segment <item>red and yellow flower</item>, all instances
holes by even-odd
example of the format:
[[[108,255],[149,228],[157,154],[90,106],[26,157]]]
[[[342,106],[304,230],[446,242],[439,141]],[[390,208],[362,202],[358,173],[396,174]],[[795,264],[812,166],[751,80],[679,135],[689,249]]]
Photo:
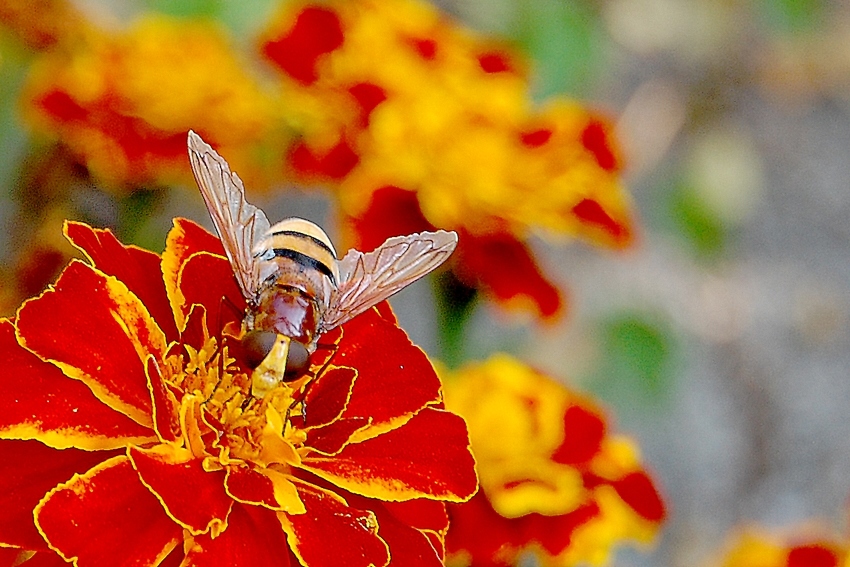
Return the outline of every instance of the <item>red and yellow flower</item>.
[[[441,565],[447,522],[445,503],[467,500],[478,486],[464,421],[443,408],[440,382],[424,353],[410,343],[385,303],[323,337],[308,374],[257,399],[250,395],[249,373],[238,358],[238,343],[225,339],[239,325],[244,304],[218,239],[187,220],[176,220],[162,256],[118,242],[110,232],[74,222],[66,225],[65,235],[88,259],[71,261],[53,287],[22,305],[13,319],[0,319],[0,348],[4,361],[0,393],[4,410],[0,430],[0,546],[35,552],[33,560],[56,566],[66,560],[81,566],[122,564],[222,566]]]
[[[526,304],[543,317],[557,314],[563,302],[556,287],[541,273],[526,243],[531,233],[584,236],[605,245],[626,246],[633,238],[628,201],[618,179],[621,161],[606,122],[576,103],[558,99],[540,110],[531,104],[525,63],[509,47],[471,33],[419,0],[361,0],[314,3],[287,3],[266,32],[260,49],[281,73],[281,94],[292,113],[291,123],[301,137],[289,151],[289,167],[299,178],[333,184],[343,212],[352,222],[354,246],[365,249],[398,232],[383,227],[390,223],[407,222],[406,230],[453,229],[461,235],[454,271],[466,284],[482,288],[501,301]]]
[[[635,446],[626,437],[609,435],[603,414],[591,401],[507,355],[496,355],[484,363],[470,364],[455,372],[446,382],[446,405],[466,419],[479,472],[481,491],[467,503],[449,505],[451,525],[446,543],[453,565],[513,566],[523,552],[535,552],[544,566],[605,565],[614,546],[628,540],[650,543],[666,515],[665,506],[650,476],[641,465]]]
[[[736,536],[723,557],[717,564],[722,567],[842,567],[849,558],[847,542],[839,543],[836,539],[814,534],[815,529],[804,529],[799,533],[785,537],[769,534],[760,529],[748,528]]]
[[[267,186],[270,168],[257,146],[275,137],[273,99],[246,70],[246,62],[240,61],[223,29],[209,22],[172,19],[162,16],[148,16],[122,31],[107,31],[90,26],[83,39],[39,55],[33,64],[23,94],[25,119],[32,128],[44,136],[61,140],[90,170],[97,179],[109,185],[164,184],[187,180],[185,164],[185,132],[192,127],[217,144],[254,187]]]

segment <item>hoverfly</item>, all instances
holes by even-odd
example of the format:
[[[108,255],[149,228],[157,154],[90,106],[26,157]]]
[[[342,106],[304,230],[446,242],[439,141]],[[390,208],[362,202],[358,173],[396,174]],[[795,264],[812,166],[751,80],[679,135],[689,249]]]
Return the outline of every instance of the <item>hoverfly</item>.
[[[258,399],[282,381],[304,370],[321,334],[347,322],[437,268],[451,255],[457,244],[457,234],[450,231],[424,232],[390,238],[372,252],[364,253],[351,248],[340,261],[328,236],[318,225],[304,219],[290,217],[271,226],[264,212],[246,201],[243,183],[223,158],[193,131],[188,132],[188,152],[194,175],[247,305],[243,323],[243,344],[248,365],[252,368],[252,395]]]

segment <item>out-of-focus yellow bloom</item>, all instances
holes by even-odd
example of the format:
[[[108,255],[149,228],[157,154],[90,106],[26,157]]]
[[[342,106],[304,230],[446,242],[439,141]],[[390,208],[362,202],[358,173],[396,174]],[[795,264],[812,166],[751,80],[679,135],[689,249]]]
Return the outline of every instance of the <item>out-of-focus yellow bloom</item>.
[[[490,241],[508,236],[522,249],[519,256],[532,257],[524,243],[534,231],[556,236],[577,235],[620,248],[633,240],[628,198],[619,181],[620,158],[605,121],[572,100],[555,99],[541,109],[532,105],[525,62],[509,47],[468,31],[420,0],[357,0],[316,3],[286,3],[265,33],[260,46],[264,54],[281,72],[281,96],[291,126],[301,137],[289,151],[289,165],[298,178],[328,183],[336,189],[342,211],[360,228],[369,217],[374,232],[390,222],[380,222],[373,209],[387,206],[381,192],[390,188],[415,195],[415,211],[398,211],[398,215],[422,214],[421,231],[434,227],[457,230],[461,236],[459,256],[464,256],[465,240]],[[532,300],[541,316],[550,316],[559,311],[560,301],[552,287],[535,269],[518,270],[530,277],[528,284],[511,291],[484,278],[468,284],[483,287],[502,301]],[[390,237],[392,233],[353,237],[355,247]],[[518,255],[505,252],[494,256],[512,257]],[[470,255],[481,256],[479,245]]]
[[[45,53],[34,63],[24,91],[25,118],[35,131],[62,141],[87,165],[95,177],[111,185],[166,183],[190,178],[185,158],[185,132],[191,128],[200,132],[232,157],[233,165],[250,178],[254,187],[266,185],[257,154],[257,141],[270,139],[275,109],[272,99],[245,70],[245,63],[239,60],[223,30],[210,22],[169,19],[161,16],[142,19],[123,32],[90,31],[85,40]]]
[[[722,567],[837,567],[845,565],[845,561],[848,557],[846,542],[841,544],[829,538],[813,534],[811,529],[804,529],[801,533],[782,538],[754,528],[748,528],[737,535],[722,559],[717,564]]]
[[[496,355],[486,362],[464,366],[446,381],[446,405],[466,418],[480,479],[480,493],[468,503],[450,507],[452,521],[447,543],[458,564],[513,565],[523,550],[534,550],[546,566],[606,565],[613,547],[627,540],[651,542],[667,511],[653,483],[641,465],[636,446],[627,438],[608,434],[604,416],[592,401],[506,355]]]
[[[597,224],[615,243],[624,244],[629,238],[627,200],[618,180],[619,160],[605,124],[581,105],[558,98],[541,111],[531,105],[524,62],[507,46],[493,43],[455,24],[428,4],[414,0],[359,0],[315,5],[288,3],[266,33],[263,51],[285,73],[281,88],[288,107],[302,114],[292,122],[302,130],[305,150],[319,162],[342,143],[353,155],[350,168],[339,167],[340,195],[344,210],[355,217],[363,212],[373,191],[389,185],[416,191],[426,218],[437,227],[465,226],[480,233],[503,229],[506,223],[520,237],[535,227],[558,233],[581,233],[580,223]],[[573,209],[584,199],[593,199],[607,218]],[[310,173],[332,173],[319,167],[311,169],[296,158],[294,166]]]

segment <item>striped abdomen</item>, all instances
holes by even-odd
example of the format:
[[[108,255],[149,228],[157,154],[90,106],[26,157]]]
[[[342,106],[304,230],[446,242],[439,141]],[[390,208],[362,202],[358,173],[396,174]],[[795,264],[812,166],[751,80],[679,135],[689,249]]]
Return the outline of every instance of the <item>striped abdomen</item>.
[[[274,263],[274,275],[265,282],[259,293],[253,315],[251,328],[272,331],[288,336],[312,350],[321,318],[326,308],[333,288],[339,281],[336,253],[328,237],[321,228],[309,221],[291,217],[272,226],[254,251],[259,261]]]

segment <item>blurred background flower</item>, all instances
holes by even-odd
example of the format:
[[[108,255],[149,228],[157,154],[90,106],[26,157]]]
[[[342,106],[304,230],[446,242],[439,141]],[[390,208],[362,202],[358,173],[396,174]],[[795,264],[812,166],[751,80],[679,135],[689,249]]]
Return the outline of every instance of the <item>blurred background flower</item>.
[[[608,565],[614,548],[624,544],[652,542],[667,513],[655,484],[641,465],[637,449],[629,439],[611,434],[603,412],[589,399],[507,355],[495,354],[484,363],[468,363],[456,372],[444,376],[447,407],[466,418],[480,481],[479,493],[468,502],[449,505],[450,528],[447,543],[450,564],[516,566],[524,555],[536,557],[543,565],[567,567],[583,565]]]
[[[845,419],[850,390],[850,237],[845,220],[850,212],[850,9],[838,0],[441,0],[432,6],[398,2],[398,11],[382,16],[397,36],[375,44],[379,3],[356,3],[373,11],[356,28],[353,3],[322,3],[301,20],[306,4],[259,0],[240,3],[151,0],[39,0],[37,8],[20,9],[20,2],[0,1],[0,258],[0,312],[11,316],[22,299],[52,280],[70,253],[59,239],[64,217],[113,227],[123,240],[159,250],[173,216],[208,218],[182,160],[165,145],[148,154],[144,141],[163,140],[191,126],[222,146],[270,218],[299,215],[322,223],[338,242],[365,244],[390,233],[431,225],[470,231],[465,249],[435,287],[450,306],[435,310],[433,290],[419,284],[393,300],[402,325],[424,349],[455,364],[503,351],[596,396],[617,419],[617,430],[633,435],[670,505],[670,515],[654,551],[619,549],[611,564],[695,566],[712,560],[727,531],[743,522],[785,526],[815,516],[840,529],[850,488],[850,420]],[[64,93],[60,109],[105,120],[85,136],[75,119],[63,119],[32,103],[48,91]],[[147,85],[103,77],[127,68],[131,42],[147,46],[151,66],[134,64],[132,76],[149,78]],[[416,107],[418,92],[446,94],[431,76],[439,76],[468,98]],[[317,25],[331,41],[306,47],[293,62],[292,35],[309,38]],[[464,123],[471,137],[436,135],[427,146],[402,143]],[[584,236],[585,242],[632,247],[616,255],[585,244],[562,245],[563,234]],[[145,137],[131,142],[106,126],[141,126]],[[478,183],[510,178],[502,194]],[[547,188],[537,181],[547,172],[563,174]],[[122,161],[131,149],[145,158],[131,167]],[[513,308],[476,301],[477,290]],[[295,182],[331,191],[292,191]],[[514,191],[536,190],[534,199],[516,199]],[[193,50],[168,46],[191,37]],[[456,17],[465,27],[449,24],[440,13]],[[443,65],[444,55],[464,65]],[[511,269],[492,261],[501,254]]]
[[[847,555],[847,542],[834,535],[826,535],[830,530],[811,523],[796,528],[782,530],[785,534],[770,533],[763,529],[750,526],[733,532],[716,565],[720,567],[836,567],[843,565]]]

